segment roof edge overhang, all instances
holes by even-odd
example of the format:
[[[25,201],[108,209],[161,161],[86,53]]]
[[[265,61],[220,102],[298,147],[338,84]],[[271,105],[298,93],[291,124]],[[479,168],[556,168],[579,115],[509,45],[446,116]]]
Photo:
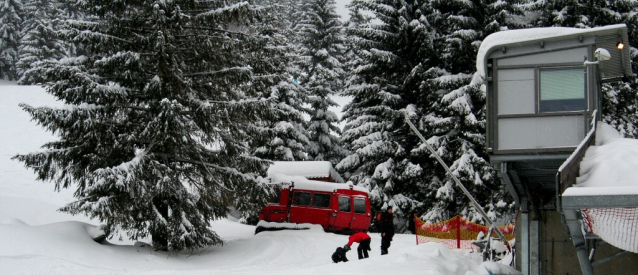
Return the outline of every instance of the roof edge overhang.
[[[631,74],[631,63],[629,49],[629,43],[627,31],[627,27],[624,23],[588,29],[564,28],[562,29],[574,29],[573,32],[551,36],[542,37],[506,43],[496,44],[488,47],[483,56],[482,64],[483,78],[488,69],[488,60],[493,53],[507,47],[518,47],[527,45],[540,44],[541,41],[548,42],[572,39],[577,39],[583,36],[605,36],[619,34],[625,46],[622,50],[622,55],[621,59],[623,60],[622,69],[625,75]],[[545,29],[559,28],[557,27],[550,27]],[[528,29],[519,29],[522,30],[530,30]],[[518,30],[510,30],[514,32]],[[479,48],[479,55],[481,54]]]

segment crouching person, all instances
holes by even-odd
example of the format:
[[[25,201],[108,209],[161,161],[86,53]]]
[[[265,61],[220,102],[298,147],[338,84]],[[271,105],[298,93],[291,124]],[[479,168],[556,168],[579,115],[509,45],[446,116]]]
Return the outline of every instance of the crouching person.
[[[350,250],[350,246],[355,242],[359,243],[357,250],[359,259],[368,258],[369,256],[367,252],[371,250],[370,245],[371,241],[371,237],[367,234],[364,232],[359,232],[350,236],[348,244],[344,246],[344,250],[348,251]]]
[[[348,260],[346,256],[346,252],[347,252],[344,248],[340,247],[338,247],[334,253],[332,255],[332,259],[334,263],[344,262],[348,262]]]

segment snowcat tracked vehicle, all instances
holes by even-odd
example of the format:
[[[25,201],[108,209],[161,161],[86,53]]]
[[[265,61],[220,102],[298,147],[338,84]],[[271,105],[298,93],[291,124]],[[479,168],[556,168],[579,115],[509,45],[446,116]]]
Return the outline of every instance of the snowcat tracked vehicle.
[[[325,231],[334,232],[345,232],[349,233],[367,231],[370,225],[371,215],[369,196],[369,191],[365,188],[359,187],[349,183],[336,183],[310,180],[304,177],[277,174],[270,177],[272,184],[276,184],[280,191],[278,197],[259,211],[259,222],[255,232],[289,229],[309,229],[312,224],[321,225]]]

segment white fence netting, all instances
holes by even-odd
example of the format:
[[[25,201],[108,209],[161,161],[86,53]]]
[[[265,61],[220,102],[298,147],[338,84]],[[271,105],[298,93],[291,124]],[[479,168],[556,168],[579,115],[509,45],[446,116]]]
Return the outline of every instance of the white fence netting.
[[[638,253],[638,208],[611,208],[607,209],[601,208],[593,208],[582,210],[585,228],[588,232],[596,235],[606,242],[614,246],[627,251]]]

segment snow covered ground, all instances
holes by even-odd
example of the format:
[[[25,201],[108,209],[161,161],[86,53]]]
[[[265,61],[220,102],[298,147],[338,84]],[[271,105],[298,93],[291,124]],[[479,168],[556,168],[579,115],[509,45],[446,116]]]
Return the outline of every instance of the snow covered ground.
[[[10,159],[13,155],[37,150],[44,143],[54,138],[31,121],[30,117],[17,106],[21,101],[36,106],[49,105],[60,105],[40,88],[31,86],[18,86],[10,82],[0,82],[0,274],[401,274],[486,275],[490,269],[494,274],[520,274],[509,267],[494,263],[481,263],[479,255],[468,250],[451,250],[440,244],[423,244],[416,247],[414,235],[397,235],[390,249],[390,255],[379,256],[380,236],[371,233],[373,250],[369,259],[358,261],[355,250],[348,253],[350,262],[335,264],[329,258],[336,248],[347,243],[347,236],[327,233],[319,229],[254,233],[255,227],[241,224],[230,218],[213,222],[211,227],[227,242],[224,246],[210,247],[196,251],[186,251],[178,253],[156,252],[144,244],[149,240],[135,241],[111,239],[107,245],[98,244],[91,239],[91,232],[99,222],[80,216],[71,216],[55,210],[72,200],[72,190],[53,191],[53,184],[36,181],[34,174],[19,163]]]

